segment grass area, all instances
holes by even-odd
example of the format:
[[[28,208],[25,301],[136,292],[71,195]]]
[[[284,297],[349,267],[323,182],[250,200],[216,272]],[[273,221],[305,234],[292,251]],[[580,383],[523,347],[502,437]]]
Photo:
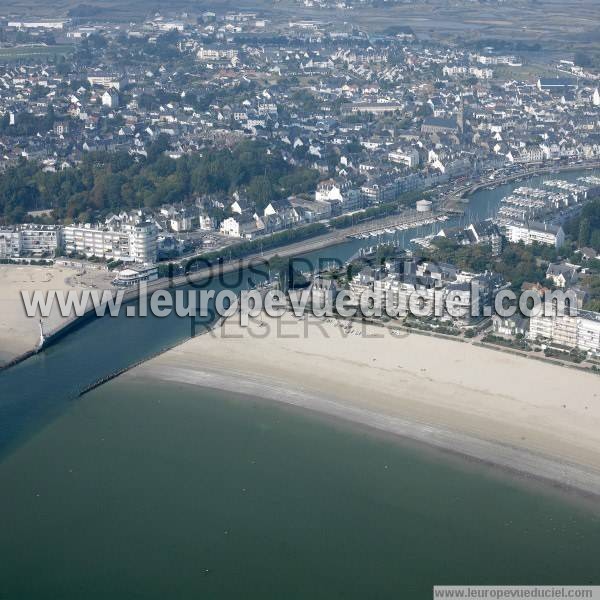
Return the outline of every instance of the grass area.
[[[5,48],[0,48],[0,60],[17,60],[23,58],[28,58],[38,56],[68,55],[72,53],[74,49],[73,45],[66,44],[49,46],[43,45],[34,45],[20,46]]]
[[[300,0],[218,0],[172,0],[167,4],[170,11],[190,10],[193,14],[205,10],[234,11],[247,10],[260,12],[275,23],[286,22],[291,19],[314,19],[338,23],[350,21],[373,33],[383,31],[394,25],[410,25],[418,35],[442,39],[449,35],[459,42],[485,38],[539,42],[545,51],[552,49],[571,54],[579,44],[589,50],[591,44],[599,44],[597,24],[600,18],[600,3],[596,0],[538,0],[476,3],[471,0],[429,0],[425,2],[405,2],[353,8],[347,11],[334,8],[304,7]],[[165,3],[160,0],[131,0],[125,3],[114,0],[95,0],[91,2],[79,0],[10,0],[10,11],[25,16],[34,15],[38,18],[46,16],[67,16],[71,10],[85,7],[91,15],[110,21],[127,21],[150,15],[155,11],[165,9]]]
[[[500,66],[494,66],[490,67],[494,70],[494,78],[501,81],[506,81],[517,80],[534,82],[541,77],[555,77],[560,74],[557,69],[547,65],[542,65],[531,63],[520,67]]]

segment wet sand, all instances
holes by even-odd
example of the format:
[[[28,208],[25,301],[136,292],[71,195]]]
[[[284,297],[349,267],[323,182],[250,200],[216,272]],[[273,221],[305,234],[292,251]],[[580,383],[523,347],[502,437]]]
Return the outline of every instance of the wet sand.
[[[358,326],[341,328],[339,322],[328,322],[311,317],[301,321],[289,315],[278,321],[267,317],[253,321],[246,329],[231,319],[217,332],[198,337],[128,372],[124,378],[158,379],[238,392],[299,406],[416,440],[591,493],[600,494],[600,379],[596,374],[574,371],[469,344],[412,334],[393,335],[390,331],[368,325],[360,332]]]

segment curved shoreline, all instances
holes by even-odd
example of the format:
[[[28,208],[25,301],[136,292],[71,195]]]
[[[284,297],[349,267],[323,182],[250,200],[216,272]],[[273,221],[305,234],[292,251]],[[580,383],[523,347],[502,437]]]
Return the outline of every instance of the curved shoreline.
[[[423,444],[430,447],[505,470],[523,477],[533,478],[555,487],[573,491],[600,499],[600,472],[566,461],[562,462],[550,457],[511,445],[481,439],[455,431],[347,405],[328,397],[317,396],[309,392],[290,389],[282,382],[258,378],[233,381],[227,373],[204,368],[197,370],[173,367],[161,367],[160,374],[144,373],[150,379],[229,392],[280,403],[341,420]]]
[[[579,372],[571,378],[554,379],[553,365],[510,354],[489,352],[473,345],[419,335],[399,337],[379,328],[310,317],[299,319],[289,313],[281,319],[259,317],[243,328],[233,317],[209,335],[196,337],[126,373],[124,381],[158,381],[211,388],[275,401],[352,422],[552,483],[557,486],[600,497],[600,402],[596,374]]]

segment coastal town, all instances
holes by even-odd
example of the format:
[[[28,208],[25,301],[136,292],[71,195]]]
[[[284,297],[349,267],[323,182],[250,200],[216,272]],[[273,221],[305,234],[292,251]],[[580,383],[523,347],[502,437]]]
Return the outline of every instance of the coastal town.
[[[600,2],[596,0],[235,0],[11,0],[0,7],[0,490],[0,599],[273,599],[600,598],[600,171]]]
[[[503,288],[574,291],[581,314],[568,320],[486,317],[479,321],[420,319],[412,323],[413,328],[444,331],[528,350],[542,348],[547,355],[592,360],[600,354],[599,213],[600,180],[592,170],[600,161],[600,76],[578,56],[558,57],[537,72],[525,69],[532,53],[506,54],[491,47],[463,48],[420,39],[408,26],[373,35],[356,25],[315,20],[271,20],[257,12],[159,14],[128,26],[79,17],[57,20],[5,19],[2,23],[4,52],[15,54],[1,69],[0,262],[27,265],[59,264],[85,271],[108,271],[101,287],[134,287],[172,273],[186,273],[197,257],[230,261],[317,237],[361,240],[364,247],[402,246],[414,264],[401,273],[397,262],[360,271],[345,286],[429,294],[443,286],[447,295],[478,280],[491,300]],[[492,215],[471,217],[470,193],[549,174],[542,184],[511,186]],[[568,182],[553,173],[587,168],[591,170]],[[509,254],[523,253],[508,270]],[[28,47],[45,51],[27,56]]]

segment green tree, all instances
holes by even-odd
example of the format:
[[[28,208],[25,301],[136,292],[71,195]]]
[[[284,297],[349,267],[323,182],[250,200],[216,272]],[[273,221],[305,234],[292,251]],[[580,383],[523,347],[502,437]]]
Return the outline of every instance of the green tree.
[[[591,247],[595,249],[596,251],[600,252],[600,228],[596,229],[594,229],[591,235],[590,242]]]
[[[587,217],[583,217],[580,222],[578,238],[578,244],[580,248],[587,246],[590,239],[590,221]]]
[[[275,198],[275,192],[272,184],[269,178],[265,175],[261,175],[253,178],[247,188],[248,197],[256,204],[258,210],[261,211]]]

